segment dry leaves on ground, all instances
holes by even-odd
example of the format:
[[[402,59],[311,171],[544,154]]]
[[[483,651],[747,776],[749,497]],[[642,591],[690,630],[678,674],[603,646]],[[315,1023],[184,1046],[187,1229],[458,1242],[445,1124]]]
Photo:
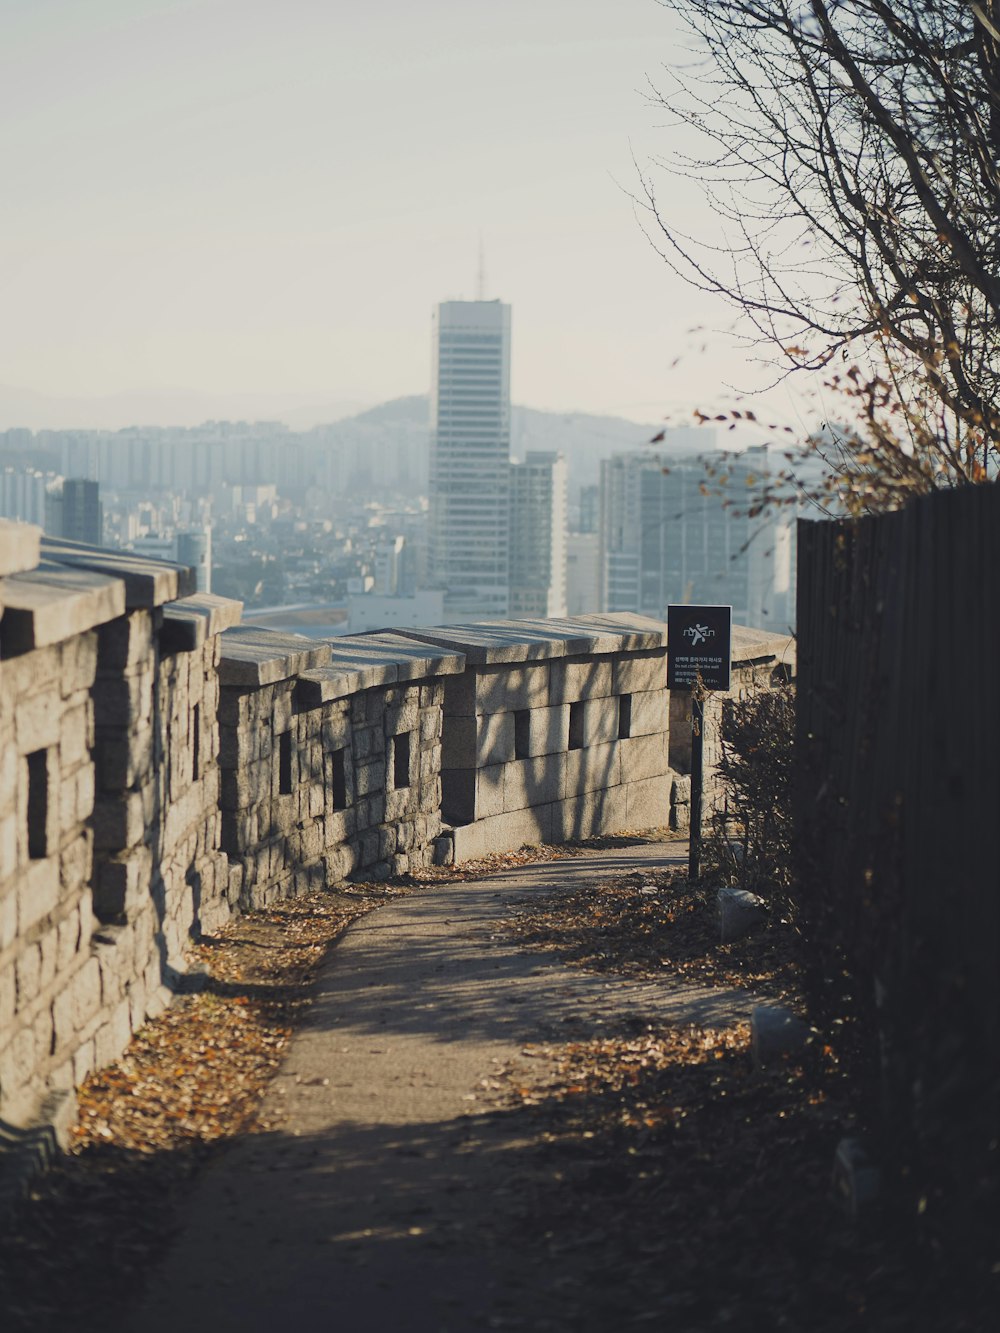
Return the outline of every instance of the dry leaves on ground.
[[[760,996],[800,1004],[795,934],[788,924],[774,920],[765,931],[728,945],[721,945],[714,888],[690,883],[681,871],[629,873],[546,898],[524,898],[515,903],[499,929],[525,946],[554,952],[565,962],[580,967],[638,977],[659,977],[674,973],[701,985],[751,988]]]
[[[328,947],[356,917],[407,891],[402,886],[359,884],[290,901],[241,918],[194,949],[195,968],[204,970],[204,987],[199,994],[182,996],[137,1034],[121,1060],[92,1074],[78,1090],[79,1120],[72,1132],[72,1154],[37,1182],[0,1237],[0,1300],[4,1332],[106,1328],[139,1289],[146,1270],[162,1251],[175,1205],[200,1165],[216,1147],[237,1135],[265,1127],[258,1119],[259,1102],[282,1057],[292,1031],[309,1001],[309,985]]]

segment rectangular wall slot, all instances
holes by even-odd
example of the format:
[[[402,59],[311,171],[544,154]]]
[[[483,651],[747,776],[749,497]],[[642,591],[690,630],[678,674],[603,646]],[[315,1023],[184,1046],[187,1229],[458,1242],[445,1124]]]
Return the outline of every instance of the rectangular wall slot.
[[[570,704],[568,749],[572,750],[584,748],[584,715],[585,705],[584,701],[578,701]]]
[[[338,811],[347,807],[347,800],[345,754],[345,749],[339,749],[331,753],[332,790],[333,808]]]
[[[393,783],[395,788],[404,788],[410,786],[411,733],[402,733],[393,738]]]
[[[279,735],[279,794],[287,795],[292,793],[292,735],[290,731]]]
[[[192,713],[192,780],[196,782],[200,779],[201,705],[195,704]]]
[[[514,731],[515,759],[521,759],[530,757],[530,709],[514,711]]]
[[[618,739],[628,739],[631,735],[632,695],[624,694],[618,697]]]
[[[48,838],[47,833],[49,797],[47,751],[43,749],[27,755],[28,773],[28,796],[27,809],[29,858],[42,859],[48,855]]]

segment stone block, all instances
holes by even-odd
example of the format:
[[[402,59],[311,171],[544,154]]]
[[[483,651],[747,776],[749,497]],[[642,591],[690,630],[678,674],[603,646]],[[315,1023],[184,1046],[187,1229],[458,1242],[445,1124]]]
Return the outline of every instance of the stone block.
[[[590,698],[583,705],[583,746],[588,747],[600,746],[618,739],[619,704],[617,698],[611,696]]]
[[[534,708],[520,712],[515,721],[516,732],[517,758],[531,758],[566,751],[569,731],[569,705],[559,705]]]
[[[645,653],[616,655],[612,660],[612,690],[616,695],[665,690],[667,685],[667,660],[665,652],[656,651]]]
[[[16,747],[11,739],[4,735],[0,739],[0,814],[9,810],[15,805],[19,781],[18,755]]]
[[[626,826],[630,829],[662,828],[668,826],[670,817],[669,794],[669,778],[665,776],[655,776],[624,784],[626,796]]]
[[[60,885],[59,862],[55,856],[32,862],[23,872],[17,889],[19,930],[22,937],[36,924],[54,912],[60,900]]]
[[[89,691],[95,682],[98,660],[98,634],[96,630],[74,636],[61,645],[60,681],[62,694],[65,698],[80,690]]]
[[[561,753],[514,761],[503,766],[503,810],[507,812],[548,804],[560,800],[564,793],[568,763],[573,756]],[[483,808],[480,813],[487,814],[495,812]]]
[[[335,750],[345,748],[351,743],[351,727],[346,711],[342,710],[335,714],[324,718],[321,728],[322,745],[329,750]]]
[[[550,664],[545,663],[519,665],[505,664],[479,667],[473,672],[475,684],[475,712],[480,713],[506,712],[544,706],[549,703],[549,678]]]
[[[98,634],[98,665],[101,670],[117,671],[130,668],[145,660],[152,660],[153,646],[153,617],[149,610],[135,610],[100,627]]]
[[[835,1154],[831,1180],[832,1194],[852,1222],[857,1222],[869,1211],[882,1193],[882,1173],[880,1168],[870,1156],[862,1140],[854,1137],[844,1137],[838,1144]]]
[[[41,962],[41,950],[38,943],[22,946],[15,960],[16,996],[16,1011],[22,1013],[37,999],[40,992]]]
[[[97,780],[102,791],[121,791],[145,781],[152,772],[154,735],[152,727],[144,726],[129,734],[109,734],[103,730],[98,736],[95,749]]]
[[[564,761],[565,782],[561,796],[574,797],[587,793],[617,786],[622,781],[618,742],[613,742],[570,751],[561,757]]]
[[[16,983],[14,967],[12,961],[0,969],[0,1033],[8,1032],[15,1015],[16,1005]]]
[[[516,850],[525,845],[534,846],[553,841],[550,823],[551,805],[505,813],[454,828],[451,835],[455,865],[470,859],[505,851]]]
[[[93,816],[95,847],[100,850],[122,850],[143,841],[146,825],[145,807],[149,804],[147,796],[151,789],[147,786],[137,791],[127,792],[112,798],[100,798],[95,802]]]
[[[79,827],[85,824],[93,812],[95,798],[94,767],[88,763],[78,767],[74,773],[68,775],[64,774],[58,788],[59,803],[58,818],[59,833],[64,837],[71,834]],[[55,843],[59,841],[57,836]]]
[[[597,790],[578,796],[564,799],[552,808],[552,841],[559,842],[618,832],[628,827],[626,788],[619,786],[608,789]]]
[[[59,698],[46,691],[33,697],[19,701],[15,714],[15,728],[17,751],[23,755],[56,746],[59,742],[62,713]]]
[[[717,898],[720,928],[720,941],[724,944],[743,938],[764,927],[767,919],[766,905],[758,896],[746,890],[730,887],[718,889]]]
[[[498,712],[490,714],[449,717],[443,727],[441,747],[442,751],[442,764],[447,768],[475,768],[512,761],[515,757],[515,714],[508,712]]]
[[[751,1043],[754,1065],[758,1069],[777,1066],[803,1058],[813,1035],[809,1026],[785,1007],[778,1005],[758,1005],[751,1010]]]
[[[362,797],[385,790],[386,782],[386,767],[383,757],[378,757],[356,765],[354,775],[356,796]]]
[[[12,812],[0,818],[0,884],[4,883],[14,875],[18,861],[18,821],[15,813]]]
[[[107,726],[130,728],[149,721],[152,713],[153,676],[152,669],[139,669],[127,676],[99,676],[94,686],[93,695],[96,725]]]
[[[420,724],[420,714],[417,690],[410,690],[403,699],[389,707],[386,707],[384,717],[384,732],[386,736],[392,736],[416,730]]]
[[[421,784],[419,791],[419,807],[421,812],[425,814],[439,816],[442,808],[442,776],[438,775],[431,779],[425,779]]]
[[[419,793],[417,787],[407,787],[392,790],[386,794],[386,800],[385,819],[390,823],[394,823],[411,818],[418,808],[419,802]]]
[[[504,812],[504,794],[506,765],[498,764],[476,770],[475,818],[480,820]]]
[[[364,698],[365,720],[369,723],[383,724],[385,716],[385,695],[383,691],[378,689],[372,689],[365,692]]]
[[[631,696],[631,724],[630,733],[632,737],[663,733],[670,734],[670,694],[664,690],[660,691],[633,692]]]
[[[59,744],[60,764],[64,771],[68,770],[89,759],[89,748],[93,728],[92,717],[92,704],[87,700],[63,711],[59,733]]]
[[[621,781],[626,782],[637,782],[648,778],[666,776],[669,772],[668,738],[663,732],[633,737],[618,741],[618,751],[621,768]]]
[[[604,698],[612,694],[612,659],[607,656],[578,660],[565,659],[554,661],[550,667],[548,705],[559,705],[577,701]]]
[[[437,707],[426,707],[421,709],[420,716],[420,737],[423,744],[435,742],[442,738],[442,710]]]
[[[0,1052],[0,1085],[8,1098],[16,1090],[23,1090],[31,1083],[36,1064],[36,1051],[34,1035],[31,1028],[24,1027],[14,1033],[7,1045]]]
[[[221,686],[219,692],[218,717],[221,724],[231,727],[243,733],[250,726],[255,705],[256,691]]]
[[[64,974],[68,972],[75,957],[80,950],[81,940],[80,914],[78,909],[74,909],[60,921],[57,930],[57,967],[60,973]]]

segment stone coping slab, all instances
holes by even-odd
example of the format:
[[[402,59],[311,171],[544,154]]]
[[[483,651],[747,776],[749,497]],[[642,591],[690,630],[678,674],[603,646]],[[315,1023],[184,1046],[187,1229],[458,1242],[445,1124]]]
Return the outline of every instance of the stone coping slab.
[[[30,570],[36,567],[39,557],[41,529],[26,523],[0,519],[0,578]]]
[[[548,660],[569,656],[600,655],[662,647],[666,644],[666,626],[662,622],[630,613],[610,613],[569,618],[534,618],[486,621],[468,624],[406,630],[406,637],[462,651],[471,666]]]
[[[204,644],[208,639],[240,624],[243,604],[239,601],[207,593],[201,593],[169,603],[164,609],[163,642],[168,651],[193,651]]]
[[[196,592],[195,572],[189,567],[147,557],[132,552],[112,550],[43,536],[41,543],[41,556],[63,565],[85,569],[121,579],[125,586],[126,609],[151,609]]]
[[[795,660],[795,639],[790,633],[776,633],[752,627],[733,625],[732,630],[732,644],[731,661],[735,664],[773,658],[782,663],[793,664]]]
[[[370,688],[429,679],[444,675],[462,673],[465,665],[464,654],[448,649],[437,649],[425,643],[411,640],[402,634],[381,631],[370,634],[337,638],[326,641],[330,649],[329,664],[302,674],[297,693],[298,701],[307,709]]]
[[[257,687],[282,681],[325,665],[329,661],[330,649],[327,643],[296,634],[290,634],[250,625],[238,625],[223,631],[220,636],[221,648],[219,678],[222,685]]]
[[[33,570],[0,580],[0,605],[4,607],[0,638],[0,656],[9,657],[56,644],[124,615],[126,607],[126,590],[123,580],[81,568],[74,568],[43,558]]]

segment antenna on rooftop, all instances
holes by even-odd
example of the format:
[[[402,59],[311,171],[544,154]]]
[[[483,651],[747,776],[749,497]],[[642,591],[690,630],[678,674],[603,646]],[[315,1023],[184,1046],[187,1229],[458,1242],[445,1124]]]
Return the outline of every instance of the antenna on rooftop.
[[[479,240],[479,257],[477,279],[477,301],[485,301],[486,279],[485,254],[482,234],[480,231]]]

